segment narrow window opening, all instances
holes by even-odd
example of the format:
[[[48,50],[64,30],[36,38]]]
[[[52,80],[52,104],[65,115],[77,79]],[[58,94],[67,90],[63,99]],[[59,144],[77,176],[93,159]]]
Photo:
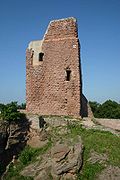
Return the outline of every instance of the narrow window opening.
[[[71,75],[71,70],[67,69],[66,72],[66,81],[70,81]]]
[[[39,53],[39,61],[43,61],[43,59],[44,53],[40,52],[42,53]]]

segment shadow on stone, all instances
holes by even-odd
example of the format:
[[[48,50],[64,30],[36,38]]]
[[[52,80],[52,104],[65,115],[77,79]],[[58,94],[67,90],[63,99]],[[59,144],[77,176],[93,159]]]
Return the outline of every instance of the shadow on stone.
[[[20,120],[13,121],[10,123],[8,123],[4,121],[2,123],[3,128],[4,126],[4,130],[5,131],[0,132],[0,150],[1,148],[0,155],[0,177],[2,174],[6,169],[6,168],[8,165],[13,159],[13,157],[15,157],[17,158],[19,154],[24,148],[26,145],[28,137],[27,136],[29,131],[30,125],[30,123],[26,117],[25,114],[21,113],[21,117]],[[0,127],[1,128],[1,125]],[[1,129],[0,130],[1,131]]]
[[[89,103],[86,97],[82,94],[82,98],[81,102],[82,100],[81,105],[81,114],[82,118],[86,117],[91,118],[95,117],[94,116]]]
[[[39,128],[44,128],[44,127],[46,123],[43,117],[41,116],[39,116]]]
[[[81,111],[82,117],[88,117],[88,102],[85,96],[82,94],[82,103],[81,107],[82,106],[81,110],[82,112]]]

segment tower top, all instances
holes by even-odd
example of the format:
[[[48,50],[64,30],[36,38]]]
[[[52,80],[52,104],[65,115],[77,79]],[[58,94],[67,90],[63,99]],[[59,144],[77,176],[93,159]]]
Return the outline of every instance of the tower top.
[[[69,17],[69,18],[54,20],[50,21],[50,22],[47,29],[45,34],[44,36],[44,40],[50,40],[62,38],[75,37],[77,38],[78,36],[77,24],[77,20],[73,17]]]

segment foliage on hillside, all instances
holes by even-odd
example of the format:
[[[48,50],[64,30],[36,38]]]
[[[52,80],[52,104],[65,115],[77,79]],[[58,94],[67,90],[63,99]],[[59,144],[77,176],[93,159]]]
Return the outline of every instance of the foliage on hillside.
[[[23,115],[16,109],[18,109],[17,102],[12,102],[6,105],[2,104],[0,104],[0,118],[3,120],[11,122],[12,121],[20,120],[21,119],[21,115]]]
[[[89,103],[93,112],[95,118],[107,118],[120,119],[120,104],[114,101],[108,100],[102,104],[100,104],[96,102],[92,102],[90,101]]]
[[[23,104],[18,105],[18,109],[26,109],[26,103],[21,103]]]

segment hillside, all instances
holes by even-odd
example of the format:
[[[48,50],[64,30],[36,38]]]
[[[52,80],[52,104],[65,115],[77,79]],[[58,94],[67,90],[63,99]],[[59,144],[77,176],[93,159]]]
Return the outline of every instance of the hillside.
[[[120,148],[119,129],[112,129],[109,127],[103,127],[98,120],[88,120],[76,119],[69,117],[59,117],[55,116],[47,117],[40,117],[36,115],[27,115],[30,125],[29,130],[27,136],[27,143],[24,149],[19,154],[17,158],[13,158],[12,162],[8,165],[7,169],[2,178],[7,180],[11,179],[16,180],[27,179],[33,179],[37,180],[42,179],[46,180],[57,179],[77,179],[81,180],[88,179],[90,180],[97,179],[101,180],[104,179],[108,180],[113,179],[117,180],[120,179]]]

